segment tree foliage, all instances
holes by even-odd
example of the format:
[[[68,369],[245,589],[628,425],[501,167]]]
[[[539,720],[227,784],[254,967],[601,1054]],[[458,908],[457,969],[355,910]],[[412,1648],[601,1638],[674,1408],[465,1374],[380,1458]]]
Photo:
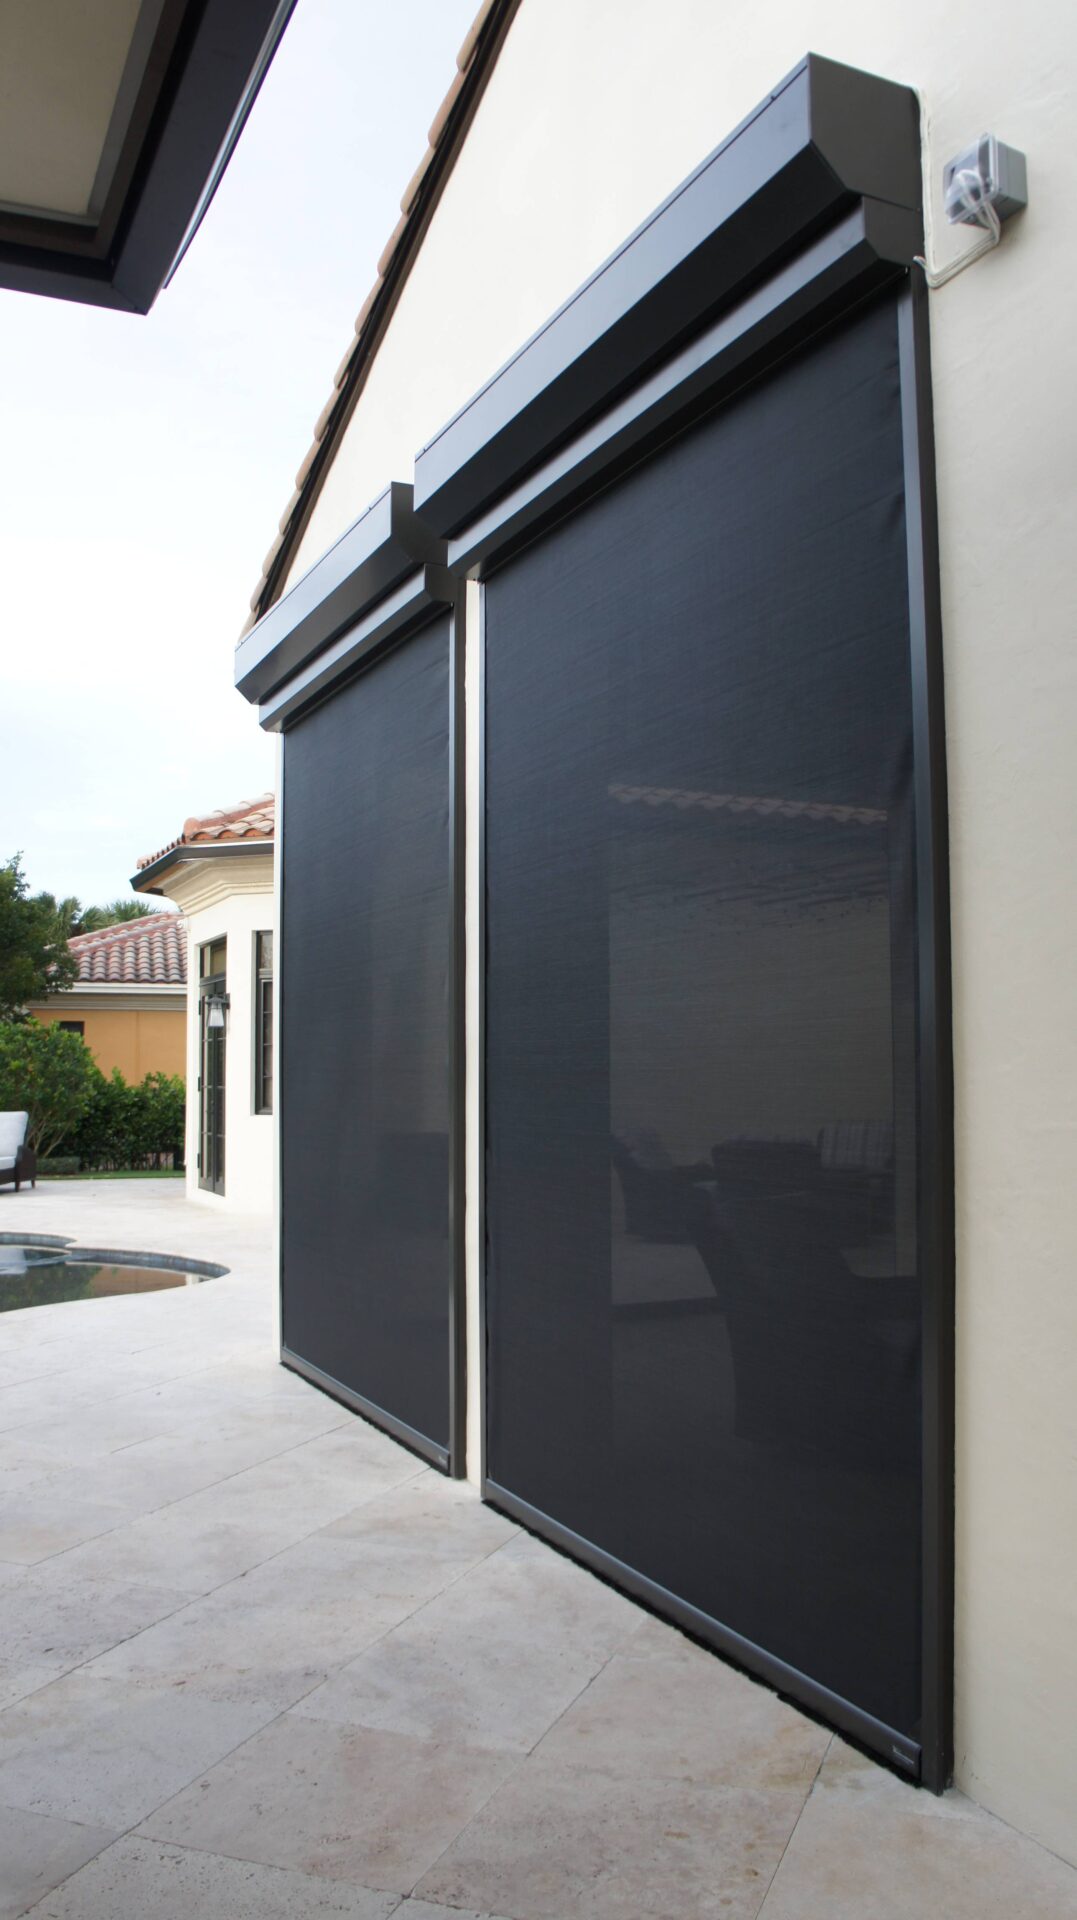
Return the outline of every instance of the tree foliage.
[[[67,990],[77,977],[78,964],[66,945],[70,934],[70,909],[78,907],[77,901],[58,902],[49,894],[30,897],[19,854],[0,868],[0,1021],[21,1020],[26,1003]]]
[[[137,920],[151,915],[158,911],[141,898],[133,897],[129,899],[121,898],[101,906],[91,906],[85,909],[78,909],[74,931],[78,933],[97,931],[116,924]]]
[[[29,1021],[0,1023],[0,1110],[28,1112],[27,1143],[41,1156],[49,1154],[71,1133],[90,1106],[96,1080],[103,1078],[81,1036],[62,1030],[58,1024]]]

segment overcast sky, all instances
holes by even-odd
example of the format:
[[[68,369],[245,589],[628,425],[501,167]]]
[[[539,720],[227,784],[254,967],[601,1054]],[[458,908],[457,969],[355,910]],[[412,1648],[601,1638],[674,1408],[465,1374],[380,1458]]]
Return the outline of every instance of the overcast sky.
[[[137,859],[176,836],[186,816],[257,794],[273,785],[273,745],[232,685],[232,653],[262,563],[388,235],[479,0],[300,0],[210,212],[172,284],[143,318],[0,290],[0,863],[21,849],[31,887],[96,902],[127,894]]]

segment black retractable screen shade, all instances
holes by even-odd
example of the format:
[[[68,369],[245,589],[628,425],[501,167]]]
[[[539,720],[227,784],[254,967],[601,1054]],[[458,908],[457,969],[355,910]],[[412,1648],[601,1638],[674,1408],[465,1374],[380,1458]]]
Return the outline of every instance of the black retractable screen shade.
[[[498,571],[486,585],[486,1289],[488,1482],[689,1608],[915,1744],[920,1710],[920,1306],[910,650],[896,311],[888,298],[821,340],[665,448]]]
[[[285,1351],[436,1450],[449,1447],[449,1307],[450,1293],[448,1112],[449,814],[449,618],[398,646],[291,728],[285,736],[281,1129],[283,1328]]]

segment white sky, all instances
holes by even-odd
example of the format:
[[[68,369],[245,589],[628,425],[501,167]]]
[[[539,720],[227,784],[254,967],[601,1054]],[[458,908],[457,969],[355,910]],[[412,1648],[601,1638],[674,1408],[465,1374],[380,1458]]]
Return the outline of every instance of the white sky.
[[[0,291],[0,863],[21,849],[31,889],[78,895],[86,904],[127,894],[137,859],[175,837],[186,817],[272,787],[274,747],[232,684],[232,654],[256,579],[387,237],[479,0],[300,0],[211,209],[175,279],[146,318]]]

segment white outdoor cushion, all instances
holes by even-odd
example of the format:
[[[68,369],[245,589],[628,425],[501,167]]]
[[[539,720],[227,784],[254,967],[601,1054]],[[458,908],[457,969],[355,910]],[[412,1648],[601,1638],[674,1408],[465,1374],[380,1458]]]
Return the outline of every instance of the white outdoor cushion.
[[[5,1171],[13,1169],[16,1164],[16,1156],[10,1156],[0,1155],[0,1171]]]
[[[0,1116],[0,1169],[8,1169],[14,1166],[18,1151],[24,1142],[28,1123],[28,1112],[2,1112]]]

